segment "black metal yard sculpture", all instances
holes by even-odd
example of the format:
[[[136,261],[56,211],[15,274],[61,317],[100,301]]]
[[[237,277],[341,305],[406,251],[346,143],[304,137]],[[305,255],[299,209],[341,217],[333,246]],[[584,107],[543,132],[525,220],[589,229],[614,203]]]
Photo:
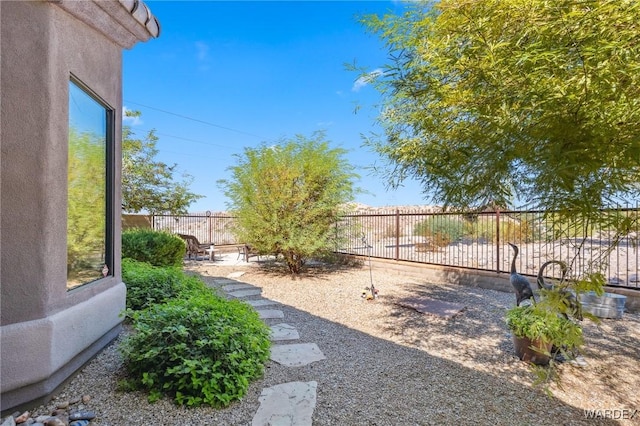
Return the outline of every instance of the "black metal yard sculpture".
[[[560,303],[565,306],[561,307],[562,315],[566,318],[572,317],[573,318],[582,321],[583,317],[581,304],[576,298],[575,294],[565,288],[561,288],[557,290],[561,298]],[[551,260],[542,264],[537,275],[537,284],[540,289],[550,290],[554,290],[554,286],[545,282],[544,279],[544,271],[547,266],[551,264],[556,264],[560,265],[562,273],[560,283],[564,283],[568,268],[565,262],[557,260]]]
[[[516,293],[516,305],[519,306],[521,302],[527,299],[531,299],[535,305],[535,300],[532,288],[529,281],[523,276],[517,273],[516,266],[516,259],[518,255],[519,251],[518,247],[511,243],[507,243],[514,249],[514,254],[511,265],[510,282],[514,289]]]
[[[368,300],[375,300],[378,296],[378,291],[375,287],[373,281],[372,275],[371,258],[371,249],[374,247],[368,244],[364,233],[361,238],[363,244],[368,250],[369,267],[370,275],[370,287],[365,287],[362,292],[362,297]]]
[[[556,260],[551,260],[542,264],[539,270],[536,283],[541,289],[543,288],[549,290],[553,289],[553,285],[545,283],[544,278],[544,271],[548,265],[552,264],[556,264],[560,265],[562,271],[561,282],[563,282],[565,278],[568,269],[566,263],[562,261]]]

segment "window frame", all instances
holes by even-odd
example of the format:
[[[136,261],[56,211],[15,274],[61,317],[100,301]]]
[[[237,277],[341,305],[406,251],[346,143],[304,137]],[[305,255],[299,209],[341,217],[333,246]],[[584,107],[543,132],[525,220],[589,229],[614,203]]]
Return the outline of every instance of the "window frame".
[[[95,283],[114,276],[115,261],[115,225],[116,185],[115,179],[116,151],[115,126],[116,122],[116,112],[114,108],[79,78],[70,72],[69,80],[69,84],[73,84],[85,94],[103,108],[105,115],[105,184],[105,213],[104,222],[105,227],[104,236],[104,262],[108,269],[107,274],[90,281],[83,282],[69,288],[69,282],[67,276],[67,291],[73,291],[84,287],[89,284]],[[68,103],[68,117],[67,150],[69,149],[70,107]],[[69,200],[67,187],[67,214],[65,223],[68,225],[68,212]],[[69,172],[69,166],[67,163],[67,177]],[[68,238],[68,229],[66,234]]]

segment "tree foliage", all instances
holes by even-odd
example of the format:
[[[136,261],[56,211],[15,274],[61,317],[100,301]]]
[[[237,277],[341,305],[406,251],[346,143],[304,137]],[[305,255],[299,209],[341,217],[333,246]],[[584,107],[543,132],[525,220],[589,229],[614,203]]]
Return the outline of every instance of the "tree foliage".
[[[191,176],[183,173],[180,180],[176,180],[176,164],[169,165],[156,159],[158,152],[156,146],[158,139],[154,130],[149,131],[142,139],[137,138],[132,129],[127,126],[123,126],[122,147],[123,158],[122,167],[122,195],[123,211],[131,213],[137,213],[144,210],[149,213],[164,213],[181,214],[186,213],[190,204],[203,196],[190,192],[189,187],[193,180]],[[130,115],[138,116],[139,112],[129,112]]]
[[[373,82],[383,95],[384,103],[379,121],[384,130],[384,136],[374,135],[367,140],[388,162],[385,173],[391,184],[396,186],[409,175],[420,180],[426,193],[432,195],[435,201],[453,207],[476,207],[491,201],[504,206],[514,194],[538,208],[561,211],[584,218],[596,217],[598,209],[621,199],[638,199],[640,177],[640,3],[632,1],[446,0],[432,4],[423,2],[412,5],[404,15],[368,16],[362,20],[368,29],[380,35],[390,52],[390,63]]]
[[[319,132],[308,138],[300,135],[272,146],[264,144],[256,148],[246,148],[243,155],[237,155],[237,164],[229,169],[232,175],[231,179],[218,181],[229,201],[228,207],[238,219],[237,235],[239,239],[252,245],[260,252],[282,254],[291,273],[299,273],[306,260],[313,255],[334,248],[335,236],[334,227],[345,203],[352,201],[355,191],[353,186],[354,170],[344,157],[346,151],[340,148],[331,148],[323,133]]]
[[[67,267],[69,284],[73,285],[101,278],[101,267],[104,263],[104,256],[106,233],[105,225],[106,207],[106,151],[104,139],[90,132],[79,132],[75,127],[69,127],[69,144],[67,234]]]

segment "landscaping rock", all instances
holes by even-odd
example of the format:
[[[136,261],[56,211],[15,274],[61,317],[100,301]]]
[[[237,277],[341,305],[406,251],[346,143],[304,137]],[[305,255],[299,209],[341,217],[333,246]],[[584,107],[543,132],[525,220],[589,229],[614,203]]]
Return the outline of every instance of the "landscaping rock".
[[[8,417],[0,426],[86,426],[97,416],[95,411],[85,409],[85,406],[79,402],[89,402],[91,398],[88,394],[81,397],[78,396],[74,398],[66,399],[45,408],[51,413],[43,415],[35,412],[16,413],[10,418],[15,422],[12,424]],[[74,410],[70,412],[70,406],[75,406]],[[57,398],[53,396],[53,401]],[[62,398],[66,397],[63,393]]]
[[[25,422],[29,419],[30,413],[29,411],[26,411],[17,417],[15,419],[16,424],[24,423]]]
[[[81,420],[90,420],[95,419],[96,415],[93,411],[87,410],[80,410],[82,411],[77,411],[72,413],[68,416],[70,421]]]
[[[59,409],[67,409],[71,403],[67,400],[64,401],[59,403],[55,406]]]
[[[16,426],[15,420],[13,416],[8,416],[8,417],[4,419],[4,420],[0,426]]]

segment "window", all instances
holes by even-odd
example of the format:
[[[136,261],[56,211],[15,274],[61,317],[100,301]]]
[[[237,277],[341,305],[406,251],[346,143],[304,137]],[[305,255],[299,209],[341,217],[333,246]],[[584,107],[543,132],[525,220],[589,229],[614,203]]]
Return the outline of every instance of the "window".
[[[67,245],[67,290],[112,274],[112,254],[111,210],[110,195],[113,191],[112,177],[113,139],[113,110],[72,76],[69,86],[69,133],[68,156]]]

